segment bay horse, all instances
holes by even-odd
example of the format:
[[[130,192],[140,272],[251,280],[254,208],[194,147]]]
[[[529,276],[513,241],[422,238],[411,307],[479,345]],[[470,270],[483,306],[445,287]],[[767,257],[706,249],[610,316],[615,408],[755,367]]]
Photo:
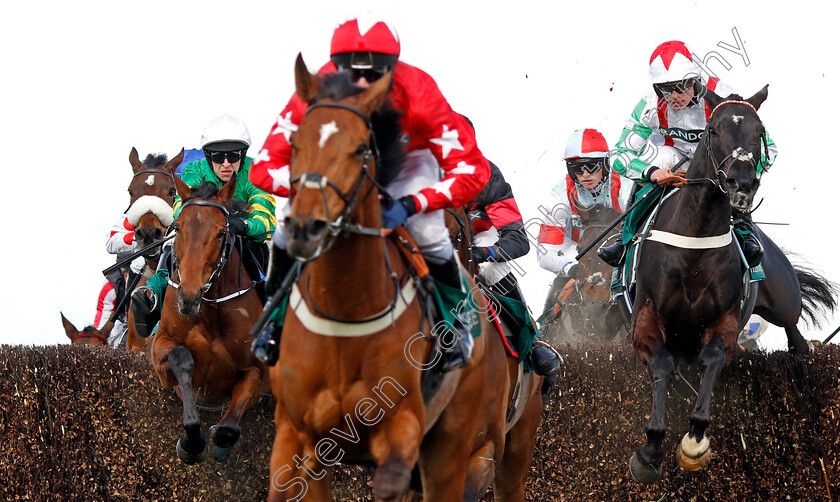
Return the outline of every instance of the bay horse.
[[[148,155],[141,163],[137,150],[133,147],[128,158],[134,172],[128,188],[130,200],[127,217],[134,226],[135,242],[141,248],[161,239],[172,222],[173,208],[176,191],[172,174],[183,158],[183,150],[169,162],[164,155]],[[127,320],[126,347],[137,352],[146,352],[150,344],[150,339],[138,336],[134,324],[134,315],[130,307],[127,311]],[[156,271],[162,248],[157,247],[144,254],[146,265],[136,286],[141,288]],[[130,295],[132,291],[126,291],[126,295]]]
[[[628,335],[627,326],[617,303],[611,300],[610,285],[613,269],[593,252],[588,252],[579,259],[577,278],[563,281],[563,284],[553,284],[546,303],[551,312],[545,312],[549,316],[543,323],[547,323],[545,336],[552,344],[589,342],[600,343],[622,343]],[[602,204],[597,204],[589,208],[581,207],[576,200],[572,199],[576,212],[580,219],[581,228],[577,250],[580,251],[588,246],[621,214],[617,211]],[[605,237],[592,250],[596,248],[610,237]]]
[[[80,331],[61,313],[61,318],[64,329],[67,336],[71,341],[71,345],[102,346],[108,347],[108,337],[114,325],[114,321],[108,321],[101,329],[97,329],[92,325],[87,326]]]
[[[419,298],[423,285],[415,281],[399,240],[384,236],[379,196],[398,171],[395,152],[402,152],[398,115],[386,105],[393,75],[390,71],[364,90],[351,84],[348,73],[341,72],[321,78],[309,73],[300,54],[295,65],[296,93],[310,107],[291,138],[294,146],[290,171],[293,196],[285,226],[289,253],[306,263],[294,287],[286,314],[278,364],[271,368],[271,386],[277,401],[275,416],[277,430],[272,451],[270,501],[297,500],[332,501],[330,486],[332,467],[337,463],[371,463],[376,466],[373,483],[375,501],[397,501],[408,491],[413,469],[418,466],[425,500],[478,500],[493,482],[496,500],[522,501],[541,411],[539,385],[525,386],[519,420],[508,432],[505,419],[513,393],[511,370],[500,337],[490,336],[488,318],[481,316],[481,336],[476,338],[469,366],[444,373],[435,373],[436,353]],[[438,377],[437,390],[427,391],[423,383],[430,376]],[[472,297],[479,309],[486,308],[486,300],[480,295]]]
[[[685,175],[687,183],[662,202],[648,237],[640,245],[631,330],[634,352],[646,363],[652,385],[653,407],[646,428],[647,443],[638,447],[630,462],[630,472],[639,482],[654,483],[662,476],[662,441],[665,435],[665,404],[669,383],[675,370],[675,357],[698,358],[700,370],[700,381],[697,399],[689,420],[689,429],[677,449],[677,461],[684,470],[699,470],[711,459],[711,448],[705,432],[710,422],[710,400],[716,377],[735,351],[738,334],[756,306],[757,290],[764,288],[761,306],[773,306],[781,311],[775,320],[788,314],[784,302],[798,303],[790,295],[800,292],[795,273],[785,274],[780,269],[775,246],[765,245],[764,263],[767,277],[759,286],[744,282],[745,265],[731,231],[731,210],[748,211],[761,181],[755,167],[767,150],[765,132],[757,111],[768,95],[767,86],[747,100],[735,95],[725,99],[708,90],[704,96],[711,112],[700,143]],[[775,317],[768,308],[755,308],[757,314]]]
[[[228,406],[219,423],[210,428],[214,445],[213,458],[223,463],[240,435],[239,421],[246,410],[268,391],[268,373],[266,367],[253,356],[250,350],[252,340],[249,330],[262,311],[262,305],[233,242],[228,223],[232,213],[228,207],[235,192],[236,176],[220,189],[208,182],[192,190],[178,177],[173,177],[178,193],[184,202],[179,216],[174,225],[175,236],[172,268],[158,331],[152,339],[151,356],[156,374],[165,388],[177,387],[183,406],[182,421],[185,431],[176,445],[178,456],[186,464],[200,463],[207,457],[208,449],[196,406],[219,409]]]

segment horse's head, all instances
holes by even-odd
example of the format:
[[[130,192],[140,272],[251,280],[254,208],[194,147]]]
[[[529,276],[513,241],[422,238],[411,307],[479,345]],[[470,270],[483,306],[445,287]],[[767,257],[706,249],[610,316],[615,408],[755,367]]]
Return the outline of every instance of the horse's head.
[[[707,154],[714,170],[712,176],[729,196],[730,205],[735,209],[741,211],[748,211],[752,205],[752,201],[760,183],[757,166],[767,148],[765,131],[757,112],[758,108],[767,99],[768,85],[746,100],[736,95],[722,98],[708,90],[704,96],[711,112],[703,140],[705,144]]]
[[[196,316],[199,312],[203,295],[218,277],[231,250],[232,240],[228,225],[229,212],[228,207],[235,192],[236,175],[220,189],[209,182],[193,189],[189,187],[178,177],[174,178],[176,189],[184,203],[175,225],[174,258],[172,278],[180,283],[177,295],[178,312],[186,316]]]
[[[80,331],[61,313],[61,318],[64,329],[67,336],[73,345],[107,346],[107,340],[110,332],[114,325],[114,321],[108,321],[102,328],[98,330],[93,326],[88,326]]]
[[[593,250],[582,256],[578,264],[578,285],[583,301],[591,303],[608,303],[610,299],[609,286],[611,278],[612,268],[600,259]],[[577,251],[583,250],[597,238],[605,228],[619,216],[618,212],[610,207],[601,204],[597,204],[589,208],[583,208],[573,198],[571,203],[575,204],[581,223],[582,228]]]
[[[167,163],[165,155],[148,155],[145,160],[141,162],[136,149],[132,148],[129,159],[134,174],[128,189],[130,196],[130,205],[127,215],[128,220],[135,228],[135,239],[141,248],[162,238],[167,228],[172,222],[172,218],[175,193],[175,185],[172,174],[183,158],[183,149],[175,158]],[[147,257],[156,258],[160,252],[159,247],[148,253]]]
[[[321,78],[308,72],[303,59],[299,54],[295,67],[297,95],[310,105],[297,130],[289,137],[292,148],[290,180],[292,191],[291,210],[284,222],[289,252],[300,259],[313,260],[329,247],[333,237],[342,231],[351,219],[358,224],[377,228],[381,226],[381,215],[377,194],[377,163],[381,164],[371,115],[385,104],[392,80],[391,71],[365,89],[353,85],[348,74],[341,72]]]

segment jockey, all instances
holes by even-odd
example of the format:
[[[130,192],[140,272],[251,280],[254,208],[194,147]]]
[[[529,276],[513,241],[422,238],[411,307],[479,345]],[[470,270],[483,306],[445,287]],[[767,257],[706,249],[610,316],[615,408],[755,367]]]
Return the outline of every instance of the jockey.
[[[263,278],[267,263],[268,251],[265,244],[273,233],[276,225],[274,197],[253,185],[248,179],[253,160],[245,155],[252,142],[244,121],[226,114],[212,120],[202,133],[201,143],[205,158],[187,165],[183,170],[182,179],[189,187],[196,187],[208,181],[221,188],[236,175],[237,179],[233,199],[247,203],[249,215],[245,218],[230,217],[228,223],[231,235],[244,237],[240,251],[243,265],[256,283],[255,287],[264,302]],[[171,253],[171,243],[165,251],[156,274],[147,281],[146,288],[141,288],[132,293],[131,307],[135,314],[135,328],[140,336],[149,336],[160,315],[160,306],[167,284],[168,272],[168,258]],[[174,220],[178,218],[183,202],[179,195],[175,195]]]
[[[610,169],[609,147],[603,135],[595,129],[581,129],[574,132],[567,141],[564,154],[567,170],[566,178],[551,189],[551,208],[543,213],[543,219],[538,240],[541,247],[538,251],[538,262],[541,267],[557,275],[554,286],[563,285],[571,278],[576,278],[578,263],[575,259],[581,228],[578,213],[578,207],[588,209],[598,204],[623,212],[627,207],[634,184]]]
[[[651,56],[649,70],[653,87],[637,105],[626,124],[617,145],[619,153],[613,162],[613,170],[641,185],[659,181],[672,175],[672,169],[684,159],[691,160],[706,126],[711,110],[702,96],[707,88],[723,98],[734,93],[733,89],[716,78],[704,76],[702,67],[692,59],[691,52],[682,41],[669,41],[658,46]],[[752,223],[749,214],[733,210],[733,225],[743,241],[744,255],[750,267],[758,266],[763,255],[763,249],[752,231]],[[598,250],[599,257],[614,267],[619,265],[624,253],[624,245],[631,239],[636,229],[628,228],[623,233],[624,239],[610,246],[605,246]],[[758,174],[770,168],[777,154],[776,144],[765,134],[768,158],[763,154],[757,166]]]
[[[435,279],[450,287],[461,289],[460,272],[441,209],[463,205],[476,196],[490,177],[489,164],[477,147],[474,133],[462,117],[454,113],[433,79],[423,71],[400,60],[400,40],[392,26],[368,13],[348,19],[337,26],[332,37],[330,50],[331,60],[318,71],[319,75],[347,70],[356,86],[366,87],[389,70],[393,72],[393,81],[389,96],[392,106],[402,113],[401,123],[405,132],[407,157],[403,174],[386,188],[395,202],[383,204],[383,226],[391,228],[404,224],[419,246]],[[290,135],[296,130],[307,109],[307,104],[294,94],[273,126],[250,174],[252,182],[257,186],[281,196],[289,195]],[[455,327],[460,335],[454,349],[446,351],[443,366],[444,370],[468,364],[472,346],[468,321],[460,320]],[[281,281],[291,266],[292,260],[286,252],[285,232],[279,227],[275,234],[268,288]],[[255,347],[259,357],[272,364],[278,353],[280,330],[276,325],[269,341],[264,335],[259,341],[271,346]]]
[[[98,330],[102,329],[107,323],[113,313],[115,308],[119,304],[126,293],[126,282],[129,277],[129,267],[124,266],[118,270],[106,276],[106,280],[99,293],[97,300],[96,314],[93,323],[93,327]],[[115,348],[120,345],[122,335],[126,329],[124,311],[115,318],[113,326],[108,336],[107,341],[110,347]],[[125,258],[125,254],[119,253],[117,259],[118,262]],[[135,265],[136,260],[130,264],[133,269]],[[140,261],[142,266],[142,258]]]
[[[525,301],[511,267],[507,262],[527,254],[530,247],[522,218],[510,187],[499,168],[490,161],[491,178],[475,199],[467,205],[469,219],[473,230],[473,242],[471,248],[471,258],[477,268],[479,282],[492,293],[505,296],[525,305]],[[545,341],[537,340],[533,343],[530,353],[531,362],[534,369],[540,375],[552,377],[559,371],[563,360]]]

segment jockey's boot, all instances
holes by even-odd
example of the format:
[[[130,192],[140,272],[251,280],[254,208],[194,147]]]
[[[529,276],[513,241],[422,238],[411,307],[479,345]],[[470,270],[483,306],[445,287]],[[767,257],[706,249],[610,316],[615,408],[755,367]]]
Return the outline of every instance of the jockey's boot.
[[[753,226],[749,213],[733,211],[733,224],[737,234],[741,236],[744,255],[748,265],[751,268],[758,266],[763,258],[764,250],[761,244],[754,233]]]
[[[270,319],[260,334],[254,341],[252,345],[252,351],[257,359],[270,366],[274,365],[279,358],[280,338],[282,331],[285,306],[286,302],[280,301],[274,312],[267,312],[263,315],[269,315]],[[289,273],[295,261],[286,250],[276,245],[272,245],[269,261],[269,270],[265,282],[265,293],[270,299],[276,294],[283,280]],[[279,293],[288,295],[288,290],[284,293]]]
[[[616,243],[609,245],[603,244],[597,251],[598,256],[606,263],[613,267],[619,267],[621,263],[625,250],[623,242],[619,239]]]
[[[158,297],[152,289],[146,286],[142,286],[134,290],[131,295],[130,304],[131,310],[134,316],[134,325],[136,334],[142,338],[146,338],[150,336],[155,326],[160,320],[160,310],[158,307]]]
[[[474,343],[471,333],[471,315],[476,313],[471,311],[455,313],[455,322],[451,330],[449,324],[444,322],[443,313],[436,307],[435,312],[435,326],[432,331],[439,337],[438,345],[441,350],[442,357],[440,371],[445,372],[455,369],[464,367],[469,364]],[[447,286],[463,291],[460,271],[456,257],[454,256],[448,261],[439,265],[428,262],[430,274],[438,281]]]
[[[529,355],[532,367],[536,373],[547,378],[550,384],[554,384],[561,368],[564,362],[562,356],[553,347],[543,340],[535,340]]]

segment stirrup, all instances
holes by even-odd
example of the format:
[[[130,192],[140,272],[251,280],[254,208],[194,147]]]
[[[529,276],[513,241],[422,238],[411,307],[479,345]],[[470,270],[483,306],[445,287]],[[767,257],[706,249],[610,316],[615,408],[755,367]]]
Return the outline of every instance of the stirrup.
[[[280,351],[278,327],[273,322],[269,322],[262,331],[259,336],[252,343],[251,351],[258,360],[269,366],[274,366],[278,360]]]
[[[619,241],[611,245],[603,245],[598,248],[597,254],[604,262],[613,267],[619,267],[624,254],[624,244],[620,241]]]
[[[459,317],[459,327],[454,327],[456,339],[450,348],[441,347],[440,338],[441,334],[438,338],[438,347],[441,352],[442,356],[440,364],[440,372],[446,372],[460,368],[466,367],[470,362],[474,343],[470,331],[470,325]]]
[[[554,379],[564,363],[563,358],[556,349],[546,342],[542,340],[536,340],[533,345],[529,354],[532,367],[537,374]]]

